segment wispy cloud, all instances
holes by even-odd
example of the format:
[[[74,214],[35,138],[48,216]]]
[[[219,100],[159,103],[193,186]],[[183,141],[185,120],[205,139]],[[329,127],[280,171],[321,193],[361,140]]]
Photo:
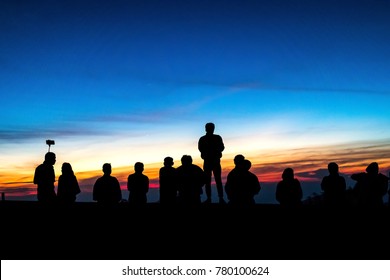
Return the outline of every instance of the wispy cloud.
[[[251,171],[259,176],[259,180],[267,182],[276,182],[281,180],[281,174],[285,168],[290,167],[294,169],[296,176],[302,180],[315,181],[320,181],[327,173],[327,164],[332,161],[338,162],[340,168],[340,172],[348,176],[355,172],[360,172],[364,171],[367,165],[374,161],[378,162],[381,172],[387,174],[390,170],[390,139],[383,140],[369,143],[365,142],[346,143],[342,145],[324,146],[267,152],[250,154],[246,156],[252,163]]]
[[[334,88],[328,87],[330,88],[302,87],[276,86],[260,82],[253,80],[255,81],[248,81],[244,83],[239,83],[228,85],[229,84],[224,85],[230,89],[228,90],[235,92],[245,90],[254,90],[275,91],[289,93],[289,92],[294,93],[321,93],[325,95],[331,92],[335,93],[358,94],[369,94],[390,95],[390,88],[387,90],[381,90],[368,88],[364,89],[360,88],[343,88],[345,87]]]
[[[50,137],[82,136],[101,135],[105,134],[101,131],[85,127],[81,128],[51,128],[45,129],[47,128],[30,128],[8,129],[0,129],[0,142],[23,142],[30,139],[46,138],[50,139]]]

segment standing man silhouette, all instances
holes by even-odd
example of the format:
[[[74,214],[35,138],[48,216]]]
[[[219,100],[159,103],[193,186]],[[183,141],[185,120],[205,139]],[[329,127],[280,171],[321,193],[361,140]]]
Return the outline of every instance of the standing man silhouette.
[[[55,202],[57,197],[55,192],[55,188],[54,184],[55,180],[55,176],[54,165],[56,161],[56,157],[55,153],[51,152],[47,152],[45,155],[45,159],[43,163],[36,167],[34,175],[33,183],[37,185],[37,197],[38,201],[44,203],[51,204]]]
[[[344,206],[346,202],[346,182],[344,177],[339,174],[339,168],[338,164],[334,162],[329,162],[328,167],[329,175],[323,177],[321,184],[321,188],[324,193],[324,201],[326,206],[337,207]]]
[[[206,123],[205,128],[206,134],[199,139],[198,144],[198,149],[201,154],[201,158],[204,160],[203,169],[206,175],[206,180],[205,189],[207,197],[205,203],[211,203],[211,184],[212,174],[214,174],[219,200],[219,203],[224,204],[225,202],[223,198],[223,189],[221,175],[221,168],[220,159],[222,156],[222,151],[225,149],[222,137],[219,135],[214,134],[215,127],[214,123]]]
[[[93,187],[93,200],[97,202],[102,205],[115,205],[119,203],[122,198],[121,187],[120,189],[120,184],[117,178],[111,175],[112,171],[111,163],[104,163],[102,169],[104,175],[98,178],[95,183]]]
[[[128,176],[127,184],[127,188],[129,191],[129,196],[128,201],[130,205],[135,206],[145,206],[147,203],[147,194],[149,190],[149,177],[143,174],[144,168],[144,164],[141,162],[136,162],[134,166],[134,172]]]

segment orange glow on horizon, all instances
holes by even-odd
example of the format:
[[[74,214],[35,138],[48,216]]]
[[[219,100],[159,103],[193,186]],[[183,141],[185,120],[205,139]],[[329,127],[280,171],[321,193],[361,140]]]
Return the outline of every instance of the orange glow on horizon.
[[[348,176],[353,173],[364,172],[367,165],[374,161],[378,162],[380,168],[380,172],[387,175],[390,170],[390,144],[386,143],[382,145],[374,145],[371,147],[366,145],[321,147],[313,148],[314,147],[300,149],[259,152],[244,155],[252,162],[251,172],[258,176],[260,183],[275,183],[281,180],[281,174],[286,167],[292,167],[297,178],[303,182],[313,182],[320,181],[319,174],[324,174],[324,169],[326,172],[328,162],[334,161],[339,164],[340,173]],[[35,165],[28,173],[25,169],[22,173],[17,169],[13,170],[9,169],[0,174],[0,192],[5,192],[7,197],[13,197],[34,195],[36,192],[36,185],[32,184]],[[91,192],[94,183],[98,177],[102,176],[102,171],[100,169],[87,171],[78,172],[74,170],[83,192]],[[159,170],[163,165],[162,162],[148,163],[144,162],[145,166],[144,170],[144,174],[149,177],[150,183],[150,188],[159,188],[158,182]],[[112,165],[112,176],[116,176],[121,185],[122,190],[127,190],[127,178],[129,174],[134,173],[133,166],[118,166]],[[227,174],[234,168],[233,159],[235,155],[229,154],[225,154],[221,160],[223,184],[225,183]],[[194,159],[194,164],[202,167],[204,162],[198,157]],[[175,160],[174,167],[180,166],[180,160]],[[56,180],[59,176],[58,170],[59,166],[56,165]],[[321,170],[322,173],[315,173]]]

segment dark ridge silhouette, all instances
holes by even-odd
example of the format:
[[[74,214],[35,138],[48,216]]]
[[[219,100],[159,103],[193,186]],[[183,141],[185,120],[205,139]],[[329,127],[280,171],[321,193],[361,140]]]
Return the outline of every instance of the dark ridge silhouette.
[[[213,173],[217,189],[220,204],[221,203],[225,203],[223,196],[223,188],[221,176],[221,167],[220,158],[222,157],[222,153],[225,147],[221,136],[214,134],[215,127],[214,123],[206,123],[205,128],[206,134],[199,139],[198,144],[198,149],[201,153],[201,157],[204,161],[203,167],[206,177],[205,190],[207,198],[205,202],[210,204],[211,200],[211,185],[212,175]]]
[[[143,174],[144,168],[144,164],[140,162],[136,162],[134,166],[135,173],[129,175],[127,181],[127,188],[129,191],[129,196],[128,201],[130,205],[135,206],[142,206],[146,205],[147,201],[147,194],[149,190],[149,178]]]
[[[303,205],[298,208],[285,208],[279,205],[257,204],[250,208],[240,209],[217,203],[200,204],[195,208],[182,207],[166,208],[157,203],[148,203],[144,208],[134,208],[130,212],[128,203],[119,203],[116,207],[102,208],[96,203],[77,202],[66,208],[44,205],[37,202],[19,202],[5,201],[0,203],[2,243],[0,254],[1,259],[138,259],[311,259],[387,259],[381,252],[388,252],[390,245],[385,239],[389,232],[388,223],[390,216],[388,208],[367,210],[356,207],[334,211],[311,205]],[[219,238],[210,238],[209,233]]]

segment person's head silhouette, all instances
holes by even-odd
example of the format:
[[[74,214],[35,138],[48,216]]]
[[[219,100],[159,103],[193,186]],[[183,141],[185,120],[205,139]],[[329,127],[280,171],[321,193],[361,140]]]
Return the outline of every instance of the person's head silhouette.
[[[192,160],[193,161],[191,156],[189,155],[183,155],[181,159],[181,162],[183,166],[187,166],[192,164]]]
[[[136,173],[142,173],[144,170],[144,164],[141,162],[136,162],[134,166],[134,169]]]
[[[56,161],[56,157],[55,153],[51,152],[47,152],[45,155],[45,163],[52,165],[54,165]]]
[[[242,168],[243,166],[244,170],[249,171],[251,167],[251,161],[246,159],[244,159],[242,163]]]
[[[240,166],[238,165],[242,164],[245,159],[245,157],[241,154],[239,154],[234,157],[234,162],[235,166]]]
[[[283,171],[282,178],[284,180],[293,180],[294,178],[294,172],[292,168],[287,168]]]
[[[214,123],[208,122],[210,123],[206,123],[205,128],[206,133],[209,134],[213,134],[215,129],[215,127]]]
[[[337,175],[339,171],[339,169],[338,164],[334,162],[330,162],[328,165],[328,169],[329,173],[333,175]]]
[[[105,176],[106,175],[110,175],[112,171],[111,164],[107,163],[106,163],[104,164],[103,165],[102,170]]]
[[[65,161],[62,165],[61,171],[62,169],[62,174],[67,175],[73,175],[74,173],[72,169],[72,167],[70,163],[66,162]]]
[[[173,158],[171,157],[165,157],[164,160],[164,166],[165,166],[169,167],[174,165]]]
[[[374,175],[379,173],[379,166],[377,162],[373,162],[371,163],[367,166],[366,171],[368,174],[372,174]]]

